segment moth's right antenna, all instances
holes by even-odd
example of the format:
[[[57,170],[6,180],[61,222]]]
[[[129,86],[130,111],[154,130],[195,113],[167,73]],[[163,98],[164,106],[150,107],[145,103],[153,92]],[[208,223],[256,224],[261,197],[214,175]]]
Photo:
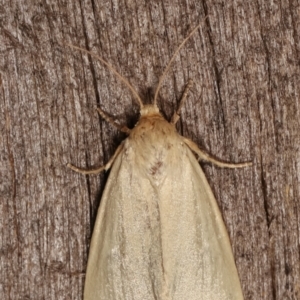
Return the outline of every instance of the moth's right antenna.
[[[173,55],[171,59],[168,64],[159,80],[159,82],[155,93],[154,100],[154,105],[156,105],[157,101],[158,94],[162,83],[173,61],[180,50],[184,45],[198,29],[202,26],[204,22],[208,17],[207,15],[198,26],[192,30],[192,31],[183,41],[179,46]]]
[[[140,97],[134,89],[130,84],[121,74],[116,71],[116,69],[111,66],[111,65],[98,55],[92,52],[80,47],[64,42],[62,42],[66,45],[72,48],[88,54],[94,57],[104,64],[108,69],[112,72],[129,88],[135,97],[140,107],[140,111],[142,109],[144,105]]]

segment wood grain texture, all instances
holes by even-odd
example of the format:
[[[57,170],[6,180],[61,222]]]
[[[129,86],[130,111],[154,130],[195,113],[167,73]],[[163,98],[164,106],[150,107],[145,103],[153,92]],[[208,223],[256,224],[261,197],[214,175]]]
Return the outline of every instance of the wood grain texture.
[[[190,40],[177,57],[160,93],[159,106],[166,116],[170,118],[190,77],[196,83],[183,110],[177,130],[214,156],[230,162],[252,160],[255,166],[242,170],[221,169],[209,164],[202,165],[219,205],[230,236],[244,294],[246,300],[295,300],[300,298],[300,201],[299,178],[300,170],[299,33],[299,3],[295,1],[159,1],[69,1],[28,2],[22,1],[0,2],[0,131],[0,293],[4,299],[81,299],[90,238],[106,176],[83,176],[66,169],[66,163],[71,162],[82,167],[97,166],[106,163],[124,136],[98,117],[95,108],[99,106],[122,123],[133,126],[138,117],[138,108],[127,88],[96,60],[61,45],[63,40],[95,52],[110,62],[135,88],[146,103],[151,101],[159,78],[177,46],[205,16],[210,15],[202,29]]]

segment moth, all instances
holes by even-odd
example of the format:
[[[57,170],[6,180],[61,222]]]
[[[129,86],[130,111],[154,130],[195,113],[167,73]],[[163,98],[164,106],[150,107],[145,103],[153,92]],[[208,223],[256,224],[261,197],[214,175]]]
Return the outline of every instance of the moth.
[[[159,81],[152,105],[144,105],[141,99],[129,82],[104,60],[95,54],[75,46],[70,46],[97,58],[113,72],[132,92],[140,108],[140,118],[133,129],[117,124],[98,107],[98,112],[106,120],[127,134],[127,138],[122,142],[106,165],[94,170],[84,170],[68,164],[71,169],[82,174],[97,174],[101,171],[111,169],[100,204],[90,246],[84,292],[84,300],[213,300],[243,300],[243,295],[228,235],[213,193],[199,164],[198,159],[207,161],[222,167],[235,168],[251,166],[250,162],[235,164],[218,161],[198,148],[194,142],[182,136],[176,131],[175,124],[179,120],[180,110],[187,98],[187,94],[193,82],[188,82],[178,109],[169,123],[160,113],[157,104],[157,99],[160,87],[169,68],[177,53],[202,24],[199,24],[180,45],[174,54]]]

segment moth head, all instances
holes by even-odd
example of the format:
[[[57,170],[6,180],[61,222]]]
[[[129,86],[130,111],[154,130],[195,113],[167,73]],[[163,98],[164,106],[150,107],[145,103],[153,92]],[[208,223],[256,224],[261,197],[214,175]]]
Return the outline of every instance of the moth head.
[[[141,108],[140,113],[141,117],[145,116],[156,115],[160,115],[159,109],[156,104],[147,104],[149,105],[145,105]]]

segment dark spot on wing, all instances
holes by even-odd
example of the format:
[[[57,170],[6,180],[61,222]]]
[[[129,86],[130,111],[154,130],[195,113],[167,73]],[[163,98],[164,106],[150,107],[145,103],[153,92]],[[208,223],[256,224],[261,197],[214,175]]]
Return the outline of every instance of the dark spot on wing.
[[[167,143],[166,147],[168,150],[172,148],[173,145],[171,143]]]
[[[163,162],[161,161],[156,161],[154,165],[152,166],[151,166],[150,170],[150,174],[153,176],[157,174],[162,166],[163,164]]]

